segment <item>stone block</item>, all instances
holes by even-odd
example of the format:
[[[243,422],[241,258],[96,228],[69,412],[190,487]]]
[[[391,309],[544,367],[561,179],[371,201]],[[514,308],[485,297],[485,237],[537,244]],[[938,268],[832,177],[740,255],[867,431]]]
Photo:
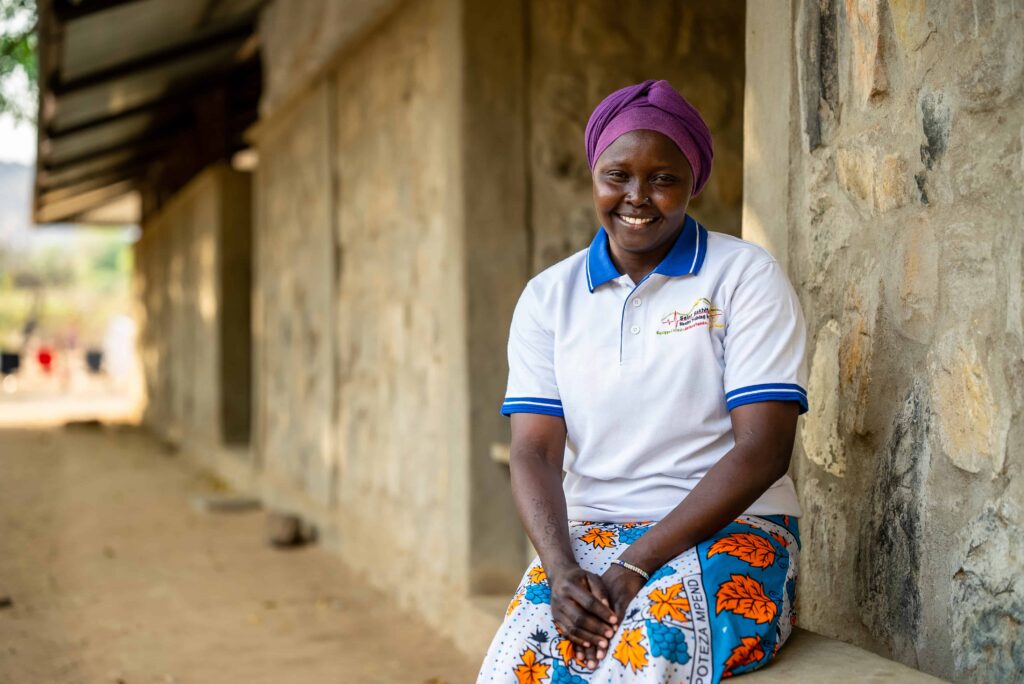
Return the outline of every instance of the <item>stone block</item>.
[[[897,42],[904,52],[908,53],[920,50],[934,31],[933,25],[929,20],[927,10],[927,0],[889,0],[889,10]]]
[[[862,207],[867,208],[873,205],[873,185],[874,165],[872,152],[863,148],[839,148],[836,153],[836,162],[838,179],[841,187],[854,202]]]
[[[1002,472],[1006,454],[1006,435],[1008,428],[1008,417],[1005,406],[997,402],[990,373],[979,357],[974,341],[952,332],[930,352],[928,362],[934,418],[943,452],[955,466],[969,473],[978,473],[984,470],[994,475]]]
[[[840,187],[861,210],[868,213],[877,213],[891,211],[907,204],[911,197],[910,170],[908,162],[898,154],[886,154],[880,149],[869,146],[840,147],[836,153],[836,168]]]
[[[983,682],[1004,682],[1019,681],[1024,669],[1024,596],[1019,587],[1020,579],[1024,574],[1024,511],[1020,503],[1020,492],[1014,497],[1011,489],[1003,498],[987,505],[980,515],[969,524],[957,541],[960,565],[953,575],[953,602],[951,608],[953,644],[958,681]]]
[[[924,217],[919,216],[914,218],[907,229],[901,232],[896,243],[895,258],[891,263],[894,278],[886,291],[887,307],[892,314],[890,319],[901,334],[918,342],[926,343],[933,334],[939,290],[939,249],[933,229]]]
[[[906,160],[897,154],[889,154],[882,158],[879,164],[878,172],[874,186],[874,197],[875,205],[879,211],[886,212],[903,206],[910,200],[910,179],[909,166]]]
[[[991,111],[1006,104],[1020,92],[1024,78],[1024,8],[1017,3],[1000,0],[961,0],[950,13],[950,32],[956,51],[956,58],[951,64],[960,102],[965,110],[974,112]]]
[[[915,383],[895,415],[889,437],[877,458],[870,481],[870,495],[862,509],[858,546],[858,598],[863,610],[862,619],[875,637],[881,639],[896,659],[916,666],[922,624],[921,557],[924,540],[923,501],[927,494],[923,487],[930,463],[928,432],[927,388]]]
[[[801,427],[801,438],[804,451],[808,459],[829,473],[838,477],[844,476],[846,469],[845,448],[839,434],[840,388],[840,365],[839,361],[840,347],[842,341],[839,324],[836,320],[829,320],[817,333],[807,392],[813,400]]]
[[[882,0],[845,0],[846,17],[853,48],[852,76],[856,101],[862,104],[879,102],[888,92],[889,84],[886,67],[880,16],[883,5]]]
[[[841,433],[864,433],[865,422],[871,408],[869,398],[872,381],[872,370],[876,320],[878,313],[879,287],[874,262],[864,267],[853,268],[848,276],[839,354],[840,427]]]

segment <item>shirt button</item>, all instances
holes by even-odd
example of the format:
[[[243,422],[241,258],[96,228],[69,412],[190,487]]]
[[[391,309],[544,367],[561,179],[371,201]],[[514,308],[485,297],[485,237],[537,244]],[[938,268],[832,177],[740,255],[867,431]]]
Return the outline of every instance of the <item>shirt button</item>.
[[[637,307],[641,306],[642,302],[643,301],[639,298],[634,298],[632,302],[633,306]]]
[[[640,333],[640,326],[633,325],[630,329],[631,333],[635,335]]]

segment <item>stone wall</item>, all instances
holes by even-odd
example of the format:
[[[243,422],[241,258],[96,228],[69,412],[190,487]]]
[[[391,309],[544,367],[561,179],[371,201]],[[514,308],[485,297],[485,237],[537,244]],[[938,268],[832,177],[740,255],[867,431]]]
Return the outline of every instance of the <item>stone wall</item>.
[[[1024,670],[1024,594],[1019,582],[1024,574],[1024,333],[1022,329],[1024,178],[1022,147],[1024,44],[1024,6],[999,1],[925,2],[921,0],[793,0],[793,31],[769,46],[753,24],[748,39],[765,47],[747,59],[770,61],[790,50],[796,62],[796,81],[790,88],[787,73],[754,85],[763,106],[791,107],[789,175],[761,178],[789,198],[785,257],[808,320],[811,412],[804,418],[794,470],[804,511],[800,609],[802,626],[865,646],[929,672],[958,681],[1001,682],[1018,680]],[[751,22],[773,20],[752,9]]]
[[[135,250],[135,287],[140,307],[140,348],[148,400],[143,422],[172,444],[201,449],[222,444],[226,417],[231,415],[229,428],[239,442],[238,425],[244,423],[249,401],[247,387],[238,392],[250,369],[238,366],[238,356],[248,356],[242,345],[227,352],[220,347],[223,339],[234,338],[247,345],[249,331],[225,330],[225,320],[238,322],[239,310],[226,320],[224,314],[225,281],[229,282],[228,289],[245,286],[234,269],[225,278],[225,268],[238,268],[229,257],[243,248],[248,222],[249,178],[218,164],[201,173],[155,215],[147,218]]]
[[[570,0],[529,0],[528,7],[529,194],[533,265],[536,272],[588,245],[599,223],[594,214],[590,177],[584,146],[584,131],[588,115],[604,96],[616,89],[648,79],[667,79],[702,112],[714,136],[714,169],[707,187],[691,204],[690,212],[712,230],[739,236],[742,198],[744,53],[744,3],[698,3],[681,0],[645,4],[643,11],[626,11],[621,3],[608,0],[581,3]]]

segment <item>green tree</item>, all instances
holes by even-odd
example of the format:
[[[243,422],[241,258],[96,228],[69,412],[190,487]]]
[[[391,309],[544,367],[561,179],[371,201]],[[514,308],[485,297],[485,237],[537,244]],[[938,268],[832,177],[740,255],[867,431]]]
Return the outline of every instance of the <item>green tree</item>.
[[[32,122],[35,117],[35,94],[38,72],[36,55],[37,41],[37,13],[36,0],[0,0],[0,113],[9,113],[18,120]],[[26,81],[29,89],[29,98],[20,90]]]

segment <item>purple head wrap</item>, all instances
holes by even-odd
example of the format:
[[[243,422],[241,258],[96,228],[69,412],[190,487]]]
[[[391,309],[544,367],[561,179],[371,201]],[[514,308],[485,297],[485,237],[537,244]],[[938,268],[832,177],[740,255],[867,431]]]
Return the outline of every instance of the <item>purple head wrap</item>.
[[[713,155],[711,134],[699,112],[665,80],[647,80],[642,83],[623,88],[610,94],[596,107],[587,124],[585,134],[588,161],[591,171],[603,151],[621,135],[637,129],[651,130],[664,134],[677,145],[689,162],[693,176],[693,196],[697,196],[707,182],[711,170]]]

